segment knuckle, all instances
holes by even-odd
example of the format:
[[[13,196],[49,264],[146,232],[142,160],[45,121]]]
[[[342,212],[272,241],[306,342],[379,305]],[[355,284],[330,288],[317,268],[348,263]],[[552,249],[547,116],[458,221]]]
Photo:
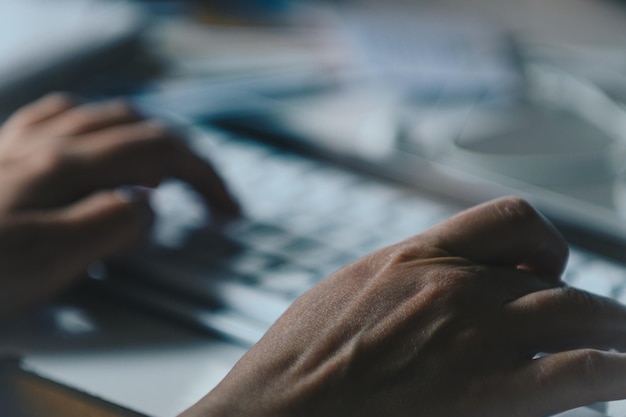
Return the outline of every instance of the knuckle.
[[[387,264],[391,266],[401,265],[410,262],[416,258],[415,249],[411,248],[402,245],[390,248],[390,249],[387,255]]]
[[[44,97],[43,100],[45,100],[50,107],[50,108],[59,110],[65,109],[71,107],[75,104],[76,100],[73,95],[63,92],[52,92]]]
[[[75,99],[67,93],[55,92],[45,96],[33,104],[26,106],[12,114],[7,124],[19,129],[25,129],[37,123],[39,113],[40,113],[44,107],[48,112],[57,113],[61,112],[70,108],[74,105]]]
[[[84,109],[80,109],[72,113],[66,120],[63,120],[63,125],[60,125],[60,136],[64,136],[66,135],[70,136],[77,135],[83,131],[89,128],[92,123],[93,119],[93,115]]]
[[[534,207],[527,201],[519,197],[506,197],[495,202],[496,209],[500,215],[506,218],[512,218],[524,221],[534,220],[538,218],[538,214]]]
[[[475,282],[467,278],[481,273],[476,265],[468,265],[466,261],[459,258],[452,258],[440,250],[423,243],[411,244],[402,243],[384,249],[374,254],[380,261],[380,269],[384,271],[392,271],[419,281],[426,287],[438,294],[436,298],[445,299],[454,299],[459,302],[470,294]]]
[[[161,123],[157,122],[147,122],[144,126],[146,132],[155,142],[160,144],[163,146],[171,147],[177,142],[171,132],[169,128],[165,125]]]
[[[39,173],[46,174],[56,171],[58,167],[62,165],[61,159],[56,152],[45,152],[35,156],[31,159],[31,163],[35,171]]]
[[[387,250],[387,255],[388,263],[396,265],[415,261],[419,259],[424,260],[424,261],[430,259],[434,260],[439,258],[448,256],[448,254],[440,249],[425,242],[415,239],[411,239],[388,247],[383,250]]]
[[[107,104],[109,112],[115,115],[129,118],[138,117],[137,113],[130,103],[125,100],[115,100],[108,103]]]

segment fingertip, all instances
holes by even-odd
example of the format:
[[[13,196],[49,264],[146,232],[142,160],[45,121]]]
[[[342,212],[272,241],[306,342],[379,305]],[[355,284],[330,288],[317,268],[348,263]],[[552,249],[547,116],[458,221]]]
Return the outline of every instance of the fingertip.
[[[531,243],[534,237],[536,241],[525,256],[517,267],[519,269],[554,278],[553,280],[558,282],[566,267],[569,256],[569,246],[565,238],[554,224],[538,210],[527,201],[522,200],[526,205],[530,211],[527,218],[522,218],[521,224],[528,224],[528,231],[531,236],[527,238]]]
[[[227,216],[235,217],[241,217],[243,213],[242,207],[230,191],[226,183],[208,160],[198,155],[188,147],[185,146],[180,148],[181,152],[176,162],[174,169],[174,176],[190,184],[205,200],[210,208]]]
[[[68,110],[80,104],[79,98],[72,94],[64,92],[50,92],[38,99],[22,107],[14,112],[7,121],[7,126],[24,127],[37,124]]]
[[[155,218],[151,207],[145,196],[145,191],[134,190],[130,187],[121,190],[109,191],[103,191],[77,203],[61,212],[61,223],[65,232],[66,240],[73,251],[77,253],[77,257],[91,261],[113,255],[135,244],[146,232]]]
[[[147,228],[154,222],[154,213],[150,204],[150,199],[153,192],[151,188],[138,186],[122,186],[113,191],[115,197],[131,211],[137,222],[142,228]]]
[[[152,193],[152,189],[148,187],[136,186],[120,186],[113,191],[117,198],[126,203],[148,202]]]
[[[44,119],[50,116],[77,106],[83,104],[84,100],[78,96],[72,93],[60,91],[55,91],[48,93],[32,103],[26,106],[25,109],[31,109]]]
[[[561,245],[546,241],[539,243],[535,249],[529,252],[525,259],[518,265],[518,269],[540,274],[560,278],[564,271],[567,265],[567,261],[569,257],[569,247],[565,244]]]

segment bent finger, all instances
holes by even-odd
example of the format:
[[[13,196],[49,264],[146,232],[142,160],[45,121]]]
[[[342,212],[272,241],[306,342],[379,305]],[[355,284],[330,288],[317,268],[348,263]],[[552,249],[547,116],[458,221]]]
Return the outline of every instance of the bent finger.
[[[560,275],[563,271],[568,257],[568,245],[557,229],[527,202],[516,197],[509,197],[486,203],[463,212],[437,225],[423,233],[420,237],[428,239],[431,244],[455,256],[460,256],[482,264],[516,267],[549,277],[554,281],[558,281]]]
[[[91,103],[75,107],[41,125],[42,130],[48,135],[57,136],[78,136],[109,127],[138,121],[141,118],[128,102],[121,100],[111,100],[99,103]]]
[[[51,93],[36,101],[23,107],[15,112],[7,121],[5,125],[6,129],[16,129],[36,125],[52,118],[75,107],[79,102],[76,97],[66,93],[55,92]]]
[[[181,138],[175,136],[161,124],[141,122],[122,126],[113,127],[90,135],[74,147],[74,156],[82,161],[79,165],[88,171],[82,178],[82,188],[98,188],[114,186],[122,184],[141,184],[151,186],[157,185],[165,177],[175,177],[188,183],[198,191],[212,207],[229,214],[237,215],[241,210],[222,179],[209,162],[194,154]],[[83,183],[86,179],[90,183]]]
[[[173,168],[173,175],[189,184],[204,197],[207,202],[221,211],[221,212],[236,216],[241,214],[241,209],[237,201],[230,192],[225,182],[219,174],[207,160],[201,158],[188,148],[181,149]]]
[[[514,330],[514,336],[518,344],[533,353],[542,352],[553,352],[583,348],[610,349],[626,350],[626,307],[611,299],[586,292],[572,287],[560,287],[532,293],[513,301],[504,307],[503,313],[510,328]]]
[[[555,354],[531,361],[519,371],[516,378],[517,386],[512,388],[516,391],[515,398],[523,399],[524,403],[520,406],[527,410],[527,415],[548,415],[596,402],[617,400],[626,398],[626,354],[585,349]]]

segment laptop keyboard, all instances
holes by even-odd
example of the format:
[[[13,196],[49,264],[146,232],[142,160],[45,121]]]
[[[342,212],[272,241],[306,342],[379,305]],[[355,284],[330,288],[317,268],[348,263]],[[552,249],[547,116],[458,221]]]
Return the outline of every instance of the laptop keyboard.
[[[119,269],[125,280],[110,280],[110,288],[129,297],[248,345],[252,345],[297,297],[332,272],[374,250],[399,241],[422,231],[463,208],[457,205],[311,159],[285,152],[257,142],[246,141],[223,132],[196,135],[191,142],[196,151],[212,160],[244,207],[246,219],[225,223],[212,221],[201,200],[184,184],[174,181],[164,183],[155,193],[153,200],[157,214],[152,242],[143,246],[130,263]],[[573,248],[564,278],[569,284],[626,302],[626,267],[577,248]],[[566,413],[562,417],[626,416],[626,405],[616,402],[596,406],[596,412],[586,408]]]
[[[114,285],[127,287],[146,282],[188,299],[194,299],[203,307],[209,306],[210,312],[202,312],[203,324],[249,345],[253,344],[299,295],[339,268],[381,247],[397,242],[426,228],[455,212],[457,208],[385,183],[257,143],[245,142],[221,133],[212,133],[192,142],[198,153],[210,157],[244,207],[247,218],[219,225],[211,221],[200,198],[181,182],[169,181],[156,190],[153,200],[157,217],[151,243],[143,246],[131,262],[117,270],[125,277],[131,274],[137,282],[117,281]],[[239,323],[235,328],[255,329],[245,334],[236,333],[230,325],[235,318]],[[156,289],[133,288],[118,288],[140,294]],[[228,316],[228,325],[222,328],[224,315]],[[220,325],[211,324],[216,319]]]

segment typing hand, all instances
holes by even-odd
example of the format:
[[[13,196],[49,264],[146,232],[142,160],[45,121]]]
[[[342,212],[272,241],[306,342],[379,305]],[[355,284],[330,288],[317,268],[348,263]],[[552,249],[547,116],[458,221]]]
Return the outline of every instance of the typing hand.
[[[239,210],[222,182],[211,166],[191,152],[182,141],[160,124],[143,120],[126,104],[120,101],[81,105],[65,94],[52,94],[17,112],[0,128],[0,317],[48,297],[73,281],[91,261],[112,255],[126,248],[138,239],[151,224],[152,214],[145,195],[130,186],[156,186],[165,177],[176,177],[190,183],[216,209],[234,214]]]
[[[339,271],[299,298],[215,389],[183,416],[324,416],[539,417],[592,402],[626,398],[626,355],[607,351],[611,348],[626,349],[626,308],[612,301],[565,286],[559,279],[569,252],[561,235],[524,201],[511,198],[488,203],[460,214],[415,237],[372,254]],[[539,353],[552,353],[539,359],[532,359]]]

